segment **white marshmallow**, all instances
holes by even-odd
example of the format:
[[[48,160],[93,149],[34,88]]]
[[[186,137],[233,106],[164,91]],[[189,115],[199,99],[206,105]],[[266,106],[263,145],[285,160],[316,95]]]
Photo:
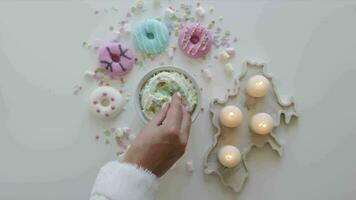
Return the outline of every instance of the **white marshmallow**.
[[[206,12],[204,8],[200,6],[197,8],[196,9],[196,13],[198,17],[204,17]]]
[[[225,50],[230,56],[234,56],[235,54],[236,53],[234,48],[230,47],[228,48],[225,49]]]
[[[224,50],[220,52],[219,57],[221,62],[226,62],[230,59],[230,55]]]
[[[173,10],[173,9],[168,7],[165,11],[165,16],[168,18],[173,18],[175,15],[175,10]]]
[[[226,75],[231,76],[232,75],[234,70],[232,64],[231,63],[227,63],[224,68],[224,69]]]
[[[123,30],[126,34],[130,34],[132,30],[131,25],[132,24],[126,23],[123,25]]]
[[[213,76],[210,68],[206,68],[202,70],[202,74],[204,78],[205,79],[209,81],[212,79],[212,75]]]

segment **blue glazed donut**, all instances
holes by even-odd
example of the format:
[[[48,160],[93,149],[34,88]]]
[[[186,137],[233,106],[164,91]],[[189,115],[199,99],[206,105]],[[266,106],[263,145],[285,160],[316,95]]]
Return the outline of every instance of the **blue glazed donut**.
[[[146,19],[137,26],[134,32],[134,42],[137,48],[142,52],[148,54],[158,54],[162,52],[167,48],[169,40],[169,32],[166,26],[161,22],[157,20],[153,19]]]

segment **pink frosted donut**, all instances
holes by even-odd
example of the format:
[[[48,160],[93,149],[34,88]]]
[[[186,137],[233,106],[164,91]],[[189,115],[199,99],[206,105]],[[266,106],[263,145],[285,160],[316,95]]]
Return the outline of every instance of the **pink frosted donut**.
[[[187,56],[193,58],[198,58],[206,55],[209,51],[212,45],[212,38],[211,34],[206,27],[198,23],[188,23],[181,31],[178,40],[178,44],[183,53]]]
[[[132,69],[135,62],[134,53],[130,50],[124,45],[120,43],[118,43],[112,42],[100,48],[99,53],[99,60],[101,67],[102,67],[108,71],[110,75],[115,76],[123,76],[125,75]]]

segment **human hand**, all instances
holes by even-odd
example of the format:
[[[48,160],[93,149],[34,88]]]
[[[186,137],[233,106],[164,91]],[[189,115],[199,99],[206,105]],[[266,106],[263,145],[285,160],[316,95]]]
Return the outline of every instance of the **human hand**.
[[[180,157],[184,154],[189,137],[191,125],[191,116],[182,103],[181,96],[179,93],[173,95],[171,102],[164,105],[160,113],[143,128],[140,133],[133,142],[127,151],[124,160],[129,163],[136,164],[150,171],[157,176],[160,177],[165,174]]]

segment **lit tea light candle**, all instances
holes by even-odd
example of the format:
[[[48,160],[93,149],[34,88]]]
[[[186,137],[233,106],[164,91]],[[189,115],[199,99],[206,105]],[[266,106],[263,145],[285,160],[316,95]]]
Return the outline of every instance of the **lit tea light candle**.
[[[226,167],[231,168],[237,166],[241,161],[241,154],[239,150],[239,149],[234,146],[230,145],[226,145],[221,148],[218,153],[218,159],[221,164]]]
[[[232,128],[239,126],[242,120],[242,113],[240,109],[236,106],[230,105],[228,106],[226,106],[221,110],[220,115],[220,120],[223,125],[227,127]]]
[[[269,89],[270,85],[269,80],[263,76],[261,75],[255,75],[249,79],[246,86],[246,90],[247,94],[253,97],[262,97],[266,95]]]
[[[258,134],[263,135],[269,134],[272,130],[274,125],[273,124],[273,119],[269,114],[265,113],[257,113],[259,114],[255,114],[251,119],[250,123],[250,127],[254,132]]]

